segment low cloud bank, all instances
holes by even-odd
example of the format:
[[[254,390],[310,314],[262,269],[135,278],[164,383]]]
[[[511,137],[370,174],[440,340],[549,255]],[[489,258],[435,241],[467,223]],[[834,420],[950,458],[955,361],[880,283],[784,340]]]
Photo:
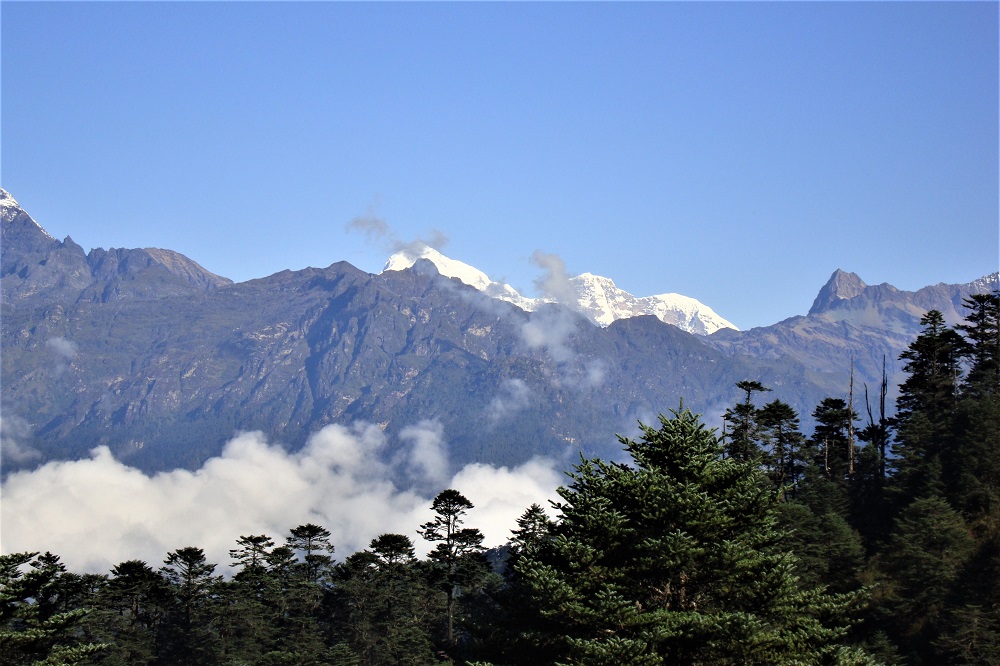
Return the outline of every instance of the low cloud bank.
[[[476,505],[466,516],[466,526],[482,529],[488,547],[506,543],[519,515],[533,502],[547,507],[563,477],[552,461],[535,459],[512,469],[472,463],[449,479],[441,425],[425,421],[402,431],[403,446],[390,464],[381,462],[389,440],[377,427],[367,424],[327,426],[311,437],[303,449],[292,454],[269,442],[258,432],[240,434],[228,443],[221,454],[194,471],[176,470],[149,476],[116,460],[106,446],[93,449],[90,459],[48,463],[33,471],[12,473],[3,485],[0,509],[0,553],[47,550],[59,555],[72,571],[105,573],[114,565],[128,559],[141,559],[156,567],[170,551],[187,546],[201,547],[222,573],[230,561],[228,553],[240,535],[267,534],[280,543],[291,528],[310,521],[330,529],[338,560],[366,546],[372,538],[389,531],[408,535],[423,553],[428,549],[416,533],[420,523],[430,520],[433,495],[448,486],[458,489]],[[399,465],[412,487],[400,489],[389,480]]]

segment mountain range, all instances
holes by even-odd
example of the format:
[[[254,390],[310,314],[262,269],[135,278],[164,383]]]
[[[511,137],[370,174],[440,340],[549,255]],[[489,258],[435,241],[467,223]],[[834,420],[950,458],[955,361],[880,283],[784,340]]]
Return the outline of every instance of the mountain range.
[[[83,457],[96,445],[107,445],[118,459],[147,471],[199,466],[238,431],[260,430],[292,450],[327,423],[374,423],[394,439],[408,426],[429,420],[442,428],[453,468],[472,462],[513,465],[538,455],[574,462],[580,453],[613,457],[621,452],[615,435],[683,403],[717,424],[722,411],[740,397],[734,382],[756,378],[799,411],[808,427],[808,414],[825,396],[846,397],[852,361],[857,386],[878,387],[884,357],[890,377],[899,380],[898,356],[919,331],[919,318],[928,309],[940,309],[951,323],[962,319],[962,298],[1000,287],[996,273],[969,284],[931,286],[912,293],[864,283],[858,276],[837,270],[821,290],[808,314],[741,332],[704,305],[675,294],[638,298],[616,288],[610,279],[586,274],[567,279],[545,299],[530,299],[425,245],[395,254],[380,274],[369,274],[343,262],[235,283],[168,249],[83,249],[70,239],[51,238],[6,192],[0,191],[0,297],[2,301],[2,432],[4,473],[54,460]]]

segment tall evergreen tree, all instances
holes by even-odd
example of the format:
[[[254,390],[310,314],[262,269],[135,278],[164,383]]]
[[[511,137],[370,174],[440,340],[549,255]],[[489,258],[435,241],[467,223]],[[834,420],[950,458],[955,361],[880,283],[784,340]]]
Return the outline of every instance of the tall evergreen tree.
[[[976,295],[965,300],[965,304],[969,311],[965,322],[955,327],[965,335],[964,357],[969,369],[960,386],[960,398],[954,424],[956,447],[945,456],[945,482],[949,485],[953,502],[968,515],[981,518],[1000,510],[1000,320],[1000,293]]]
[[[944,484],[951,473],[954,420],[959,394],[960,362],[965,349],[965,342],[957,332],[946,327],[941,312],[931,309],[921,320],[924,330],[900,357],[909,376],[900,386],[895,420],[897,467],[892,486],[896,494],[897,505],[905,504],[908,499],[941,495],[944,491]]]
[[[428,556],[434,565],[438,583],[445,595],[445,648],[452,652],[456,645],[455,623],[457,595],[462,587],[473,588],[478,579],[484,578],[489,569],[483,553],[483,535],[479,529],[463,527],[465,513],[475,505],[455,489],[447,489],[436,495],[431,507],[435,514],[434,519],[421,525],[420,534],[426,540],[437,544]]]
[[[970,367],[962,388],[964,393],[977,395],[984,394],[996,394],[1000,389],[1000,291],[989,294],[978,294],[964,299],[963,304],[969,311],[964,322],[955,327],[964,335],[966,340],[965,355],[969,362]]]
[[[135,666],[154,663],[156,657],[159,633],[164,620],[170,593],[167,580],[142,560],[128,560],[115,565],[112,569],[108,584],[101,593],[101,605],[104,612],[104,630],[113,646],[105,658],[105,662],[112,665]]]
[[[237,548],[229,550],[233,562],[229,565],[238,569],[231,579],[217,587],[218,595],[217,625],[224,655],[230,661],[255,660],[274,651],[277,644],[277,631],[281,621],[282,604],[274,603],[275,598],[281,594],[277,580],[268,571],[267,562],[275,541],[265,535],[244,535],[237,539]]]
[[[769,476],[784,497],[789,493],[794,496],[806,464],[801,451],[804,438],[799,429],[799,416],[791,406],[779,400],[775,400],[765,405],[758,413],[757,420],[762,433],[762,437],[767,447],[766,466]]]
[[[881,605],[884,616],[882,624],[889,627],[898,645],[904,648],[911,661],[916,664],[939,664],[942,657],[932,644],[938,639],[946,623],[945,617],[952,606],[951,598],[964,568],[974,552],[974,542],[962,517],[941,497],[918,498],[907,506],[900,515],[885,550],[879,558],[879,565],[885,577],[884,598]]]
[[[211,621],[215,614],[214,604],[220,577],[213,574],[217,565],[207,562],[203,549],[195,547],[183,547],[168,554],[160,571],[170,586],[172,598],[168,606],[167,622],[161,635],[162,643],[159,653],[167,662],[184,666],[217,663],[219,652],[218,636]]]
[[[811,440],[815,452],[813,458],[826,478],[841,484],[848,481],[850,453],[849,431],[857,418],[856,414],[842,398],[824,398],[811,414],[817,422]]]
[[[291,529],[286,541],[287,545],[299,554],[301,561],[301,568],[304,579],[311,584],[319,585],[333,565],[333,559],[331,555],[335,549],[330,540],[331,534],[329,530],[318,525],[307,523]]]
[[[413,545],[409,537],[397,534],[384,534],[371,541],[368,549],[353,554],[337,567],[336,607],[341,616],[338,625],[359,658],[361,666],[388,666],[398,664],[418,665],[435,663],[429,629],[430,609],[427,601],[428,591],[418,571]]]
[[[785,535],[776,527],[778,501],[775,493],[766,491],[761,471],[754,464],[723,457],[719,441],[687,410],[660,419],[660,429],[643,426],[640,440],[622,439],[634,465],[588,460],[577,466],[569,486],[560,489],[559,518],[538,552],[527,552],[517,565],[538,615],[544,621],[532,636],[538,645],[555,653],[555,662],[570,664],[757,664],[868,663],[866,655],[838,644],[847,632],[847,612],[859,599],[854,595],[828,595],[819,589],[801,588],[793,573],[794,557],[784,550]]]
[[[758,461],[761,456],[761,439],[759,425],[757,419],[759,410],[752,402],[753,394],[772,391],[756,380],[743,380],[736,383],[736,387],[745,393],[744,400],[726,411],[723,418],[728,426],[728,432],[725,438],[725,451],[726,455],[740,461]]]
[[[294,663],[309,664],[323,664],[329,641],[328,629],[325,625],[329,615],[322,610],[329,591],[334,564],[330,530],[312,523],[307,523],[291,529],[286,539],[286,550],[275,548],[269,556],[275,574],[285,581],[286,586],[284,592],[286,609],[280,634],[279,652]]]

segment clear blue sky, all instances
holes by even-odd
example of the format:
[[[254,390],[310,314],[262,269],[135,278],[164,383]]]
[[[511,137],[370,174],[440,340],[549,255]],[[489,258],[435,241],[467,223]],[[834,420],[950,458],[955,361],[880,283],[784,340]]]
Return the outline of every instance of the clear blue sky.
[[[2,2],[2,184],[51,234],[91,247],[164,247],[183,252],[210,270],[238,281],[341,260],[378,272],[391,249],[346,229],[352,218],[371,214],[385,221],[403,242],[441,232],[449,240],[443,251],[531,294],[538,270],[528,259],[536,249],[561,256],[570,272],[597,272],[638,296],[672,291],[698,298],[744,329],[804,313],[834,268],[855,271],[868,283],[888,282],[902,288],[971,280],[998,268],[998,3],[386,3],[28,3]]]

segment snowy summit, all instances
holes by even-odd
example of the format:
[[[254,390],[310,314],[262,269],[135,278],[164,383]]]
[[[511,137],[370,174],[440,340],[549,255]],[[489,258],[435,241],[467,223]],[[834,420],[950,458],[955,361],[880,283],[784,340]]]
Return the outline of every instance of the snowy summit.
[[[720,316],[709,307],[692,298],[673,293],[638,298],[617,287],[611,279],[585,272],[568,280],[576,295],[576,303],[561,303],[583,314],[598,326],[605,327],[619,319],[645,315],[652,315],[685,331],[700,335],[708,335],[722,328],[736,329],[735,325]],[[428,259],[443,276],[454,278],[490,296],[513,304],[527,311],[532,311],[542,304],[555,301],[550,298],[527,298],[509,285],[491,280],[486,274],[472,266],[445,256],[427,245],[416,244],[394,253],[386,263],[383,271],[405,270],[413,266],[418,259]]]
[[[26,214],[16,200],[5,190],[0,187],[0,218],[7,222],[11,222],[21,214]],[[52,240],[57,240],[46,230],[43,227],[28,216],[32,223],[47,237]]]

